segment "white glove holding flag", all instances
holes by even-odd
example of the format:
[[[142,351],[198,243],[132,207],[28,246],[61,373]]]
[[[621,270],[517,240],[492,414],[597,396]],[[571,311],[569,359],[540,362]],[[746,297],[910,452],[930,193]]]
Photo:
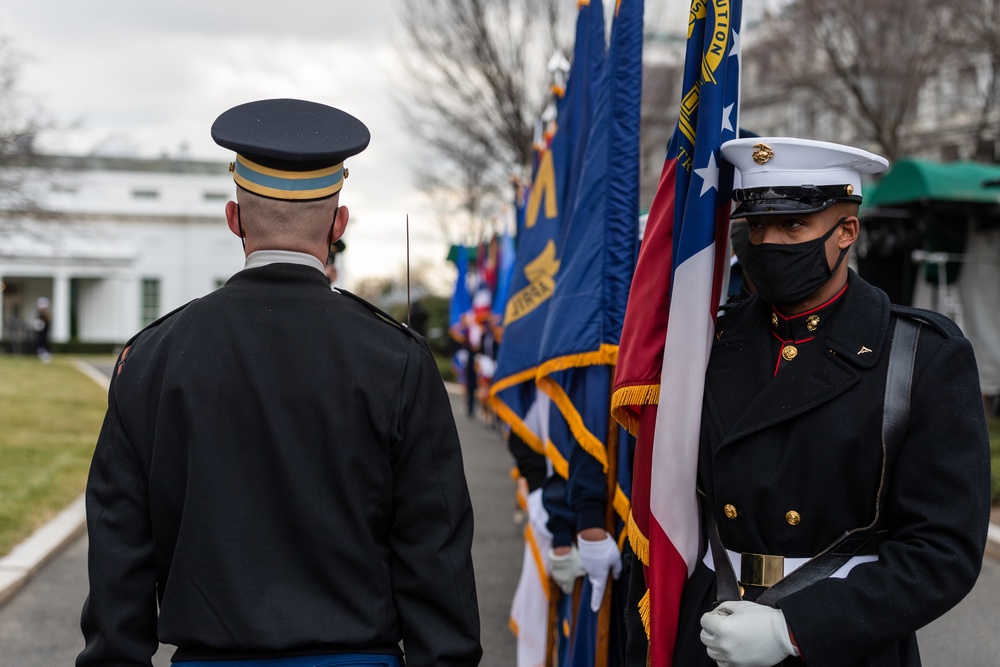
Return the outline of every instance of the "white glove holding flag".
[[[600,609],[607,583],[609,572],[614,579],[618,579],[622,570],[622,563],[617,544],[610,534],[605,533],[605,539],[596,541],[588,540],[578,536],[578,544],[581,563],[587,574],[592,587],[591,608],[595,613]]]
[[[718,665],[728,667],[774,667],[787,657],[800,655],[791,640],[783,614],[780,610],[747,601],[731,601],[720,604],[717,608],[701,617],[702,631],[699,638],[707,648],[707,653]]]
[[[568,595],[572,593],[575,585],[576,579],[587,574],[581,563],[579,552],[576,546],[571,546],[569,552],[559,556],[551,549],[548,555],[551,578],[555,581],[564,594]]]

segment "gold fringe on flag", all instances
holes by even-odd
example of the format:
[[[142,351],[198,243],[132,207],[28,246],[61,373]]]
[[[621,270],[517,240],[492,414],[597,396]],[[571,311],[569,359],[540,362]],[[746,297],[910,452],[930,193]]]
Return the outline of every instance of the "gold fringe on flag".
[[[643,625],[647,639],[650,637],[650,617],[651,613],[650,604],[650,591],[648,588],[645,593],[638,603],[638,609],[641,621]]]
[[[551,441],[547,441],[544,454],[552,464],[554,471],[564,479],[568,479],[569,470],[568,469],[568,461]]]
[[[633,551],[642,563],[644,565],[649,566],[649,540],[642,532],[635,522],[632,514],[630,512],[628,520],[628,531],[629,541],[632,547]]]
[[[632,409],[632,406],[652,405],[658,404],[660,387],[657,383],[652,385],[637,385],[622,387],[613,392],[611,402],[611,413],[614,418],[633,435],[637,435],[639,426],[638,413]]]
[[[614,509],[618,515],[626,525],[626,533],[627,529],[628,519],[631,513],[631,506],[629,498],[625,494],[621,487],[616,485],[613,504]]]
[[[550,359],[539,365],[536,377],[537,387],[548,395],[564,417],[573,435],[583,449],[601,464],[603,472],[608,473],[608,463],[603,434],[599,437],[588,430],[582,417],[565,391],[549,374],[571,369],[605,365],[614,366],[617,361],[619,345],[601,344],[598,350],[563,356]]]
[[[539,454],[545,455],[545,445],[541,442],[540,438],[533,433],[522,420],[498,395],[502,391],[522,383],[533,381],[538,369],[533,367],[495,381],[490,387],[488,401],[497,417],[507,424],[532,450]]]
[[[601,464],[604,474],[608,469],[608,463],[606,450],[603,442],[586,428],[581,415],[577,412],[570,399],[561,386],[548,377],[542,377],[537,380],[538,387],[549,396],[560,411],[581,448]]]
[[[549,599],[551,594],[550,587],[550,578],[545,568],[543,556],[535,538],[530,522],[525,528],[524,534],[524,538],[529,547],[541,580],[541,588],[546,598]]]

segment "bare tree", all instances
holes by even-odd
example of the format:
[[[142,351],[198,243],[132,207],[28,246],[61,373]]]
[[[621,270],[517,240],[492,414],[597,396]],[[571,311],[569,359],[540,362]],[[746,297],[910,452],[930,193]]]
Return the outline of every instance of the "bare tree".
[[[942,33],[954,16],[950,5],[936,0],[881,0],[859,4],[856,0],[795,0],[784,11],[784,29],[769,42],[779,56],[773,64],[775,76],[788,91],[806,91],[829,109],[853,122],[859,138],[874,142],[891,161],[900,157],[905,149],[907,126],[916,110],[920,92],[951,48]]]
[[[18,86],[18,80],[24,56],[13,45],[8,37],[0,35],[0,203],[6,210],[37,214],[37,207],[25,187],[23,171],[17,168],[29,164],[34,153],[34,140],[42,130],[52,127],[41,110],[22,94]]]
[[[410,128],[442,161],[423,171],[420,186],[448,203],[447,208],[460,212],[463,221],[444,231],[455,241],[460,233],[484,235],[485,230],[475,226],[495,217],[498,210],[510,197],[510,176],[529,165],[535,122],[547,99],[549,84],[545,66],[553,51],[568,53],[572,39],[572,24],[576,6],[564,0],[410,0],[396,4],[405,37],[398,44],[407,73],[397,101]]]
[[[972,131],[974,144],[972,156],[980,160],[995,161],[997,157],[993,144],[1000,136],[1000,130],[997,126],[997,111],[1000,106],[1000,0],[952,0],[953,19],[946,34],[957,53],[966,63],[973,84],[970,91],[975,98],[977,110],[975,123]],[[982,63],[981,76],[977,76],[976,62]]]

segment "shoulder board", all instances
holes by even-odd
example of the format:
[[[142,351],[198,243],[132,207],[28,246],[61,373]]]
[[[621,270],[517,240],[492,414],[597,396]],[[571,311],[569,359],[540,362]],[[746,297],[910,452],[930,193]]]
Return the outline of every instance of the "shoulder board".
[[[410,327],[397,321],[391,316],[361,297],[347,291],[338,287],[334,290],[339,294],[350,298],[374,313],[378,318],[400,330],[405,332],[416,338],[420,337]]]
[[[127,346],[132,344],[135,340],[145,332],[157,327],[198,300],[197,298],[186,303],[163,315],[158,319],[147,325],[133,336],[126,344]]]
[[[121,373],[125,360],[135,342],[142,334],[155,328],[199,299],[194,299],[167,313],[145,327],[131,337],[125,344],[116,362],[116,367],[113,376],[116,377]]]
[[[930,310],[919,308],[903,306],[892,304],[890,308],[892,314],[898,317],[903,317],[920,322],[933,328],[946,337],[959,337],[963,336],[962,331],[954,321],[944,315]]]

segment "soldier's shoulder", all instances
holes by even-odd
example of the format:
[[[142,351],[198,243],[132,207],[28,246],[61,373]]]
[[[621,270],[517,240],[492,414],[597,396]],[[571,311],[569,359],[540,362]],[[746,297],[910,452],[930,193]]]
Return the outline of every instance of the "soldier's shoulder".
[[[400,322],[384,311],[363,298],[339,287],[333,290],[339,295],[347,298],[358,305],[376,320],[381,322],[418,341],[422,340],[419,334],[406,325]]]
[[[727,323],[727,326],[732,326],[732,322],[738,322],[750,312],[757,299],[756,295],[740,300],[726,303],[721,306],[718,313],[717,324]]]
[[[154,321],[147,325],[133,336],[125,345],[130,345],[139,339],[161,331],[171,325],[178,317],[184,311],[200,300],[196,298],[186,303],[163,315]]]
[[[124,344],[123,348],[116,361],[114,375],[115,379],[121,374],[126,359],[130,353],[144,342],[151,342],[162,337],[162,333],[173,323],[182,312],[199,299],[194,299],[167,313],[146,326],[134,335]],[[142,350],[150,346],[143,344]]]
[[[906,319],[925,326],[946,338],[964,337],[960,327],[952,320],[941,313],[921,308],[892,304],[889,309],[894,317]]]

